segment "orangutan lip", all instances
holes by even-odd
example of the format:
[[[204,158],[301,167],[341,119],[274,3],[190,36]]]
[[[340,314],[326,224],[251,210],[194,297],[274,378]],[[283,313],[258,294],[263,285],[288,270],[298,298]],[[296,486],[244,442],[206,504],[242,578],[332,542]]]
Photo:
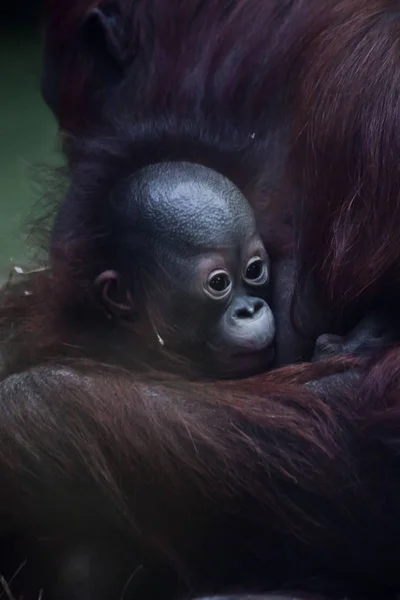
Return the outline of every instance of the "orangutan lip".
[[[259,350],[250,350],[252,349],[231,354],[232,358],[237,358],[241,359],[248,358],[265,357],[269,356],[273,357],[274,353],[274,347],[271,345]]]
[[[229,370],[229,378],[235,378],[244,376],[250,376],[262,373],[271,368],[274,358],[275,350],[273,344],[263,349],[248,352],[236,353],[231,355],[228,364],[230,365]]]

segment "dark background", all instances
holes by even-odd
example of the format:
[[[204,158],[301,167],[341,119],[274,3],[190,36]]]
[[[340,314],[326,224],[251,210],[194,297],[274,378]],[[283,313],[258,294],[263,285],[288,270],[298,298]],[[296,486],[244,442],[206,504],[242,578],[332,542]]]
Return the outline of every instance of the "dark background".
[[[28,257],[23,231],[24,222],[38,199],[42,193],[41,184],[42,165],[53,164],[60,159],[57,153],[58,145],[54,120],[41,98],[39,89],[41,68],[41,24],[42,4],[41,0],[5,0],[0,11],[0,211],[0,282],[8,274],[11,258],[16,265],[26,265]]]
[[[0,9],[0,16],[3,23],[7,22],[19,26],[23,25],[38,26],[43,8],[43,2],[39,0],[5,0],[4,7]]]

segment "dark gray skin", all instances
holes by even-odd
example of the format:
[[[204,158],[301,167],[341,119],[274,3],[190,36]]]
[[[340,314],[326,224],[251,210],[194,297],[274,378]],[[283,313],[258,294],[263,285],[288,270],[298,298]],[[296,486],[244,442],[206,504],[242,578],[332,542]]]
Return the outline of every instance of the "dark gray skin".
[[[385,348],[395,339],[395,335],[390,325],[380,313],[371,312],[364,317],[347,335],[341,336],[334,334],[323,334],[316,339],[313,361],[318,361],[341,355],[348,355],[367,356],[380,351]],[[361,375],[359,370],[355,368],[343,373],[330,375],[314,381],[307,383],[306,387],[324,395],[328,395],[333,386],[336,389],[345,388],[349,386],[354,386]]]
[[[121,182],[113,191],[107,217],[111,231],[119,232],[111,238],[113,260],[118,269],[107,269],[96,278],[96,285],[100,287],[103,301],[108,311],[123,319],[140,321],[158,341],[161,349],[192,359],[206,371],[221,376],[236,376],[264,370],[271,366],[274,354],[275,320],[268,302],[270,293],[270,269],[269,258],[258,233],[252,209],[240,190],[219,173],[200,165],[188,163],[163,163],[147,167]]]
[[[386,344],[390,343],[393,337],[389,324],[380,314],[372,313],[368,313],[346,336],[341,336],[333,334],[324,334],[318,337],[316,341],[313,360],[319,360],[340,354],[360,354],[373,351],[381,348]]]

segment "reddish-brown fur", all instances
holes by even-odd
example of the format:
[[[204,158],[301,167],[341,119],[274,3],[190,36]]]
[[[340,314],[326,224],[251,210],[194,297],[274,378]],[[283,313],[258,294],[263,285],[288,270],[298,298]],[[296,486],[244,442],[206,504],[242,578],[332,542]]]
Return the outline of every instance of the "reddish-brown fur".
[[[294,102],[294,147],[287,177],[293,183],[297,214],[302,275],[306,277],[313,272],[329,309],[338,322],[346,314],[375,302],[377,296],[397,294],[399,246],[397,239],[399,210],[396,124],[398,120],[398,42],[399,18],[396,4],[390,0],[296,0],[290,2],[235,0],[223,19],[219,15],[224,3],[210,0],[206,2],[172,0],[162,3],[119,0],[118,4],[126,23],[130,77],[153,84],[153,71],[159,68],[157,106],[162,111],[161,95],[169,103],[168,88],[174,95],[179,89],[174,73],[176,68],[191,76],[185,86],[187,101],[194,102],[205,89],[215,111],[219,105],[241,110],[253,121],[258,135],[262,135],[265,122],[270,128],[270,121],[262,116],[262,106],[271,108],[271,97],[277,96],[285,111],[289,108],[281,98],[290,93]],[[53,29],[54,44],[52,50],[77,65],[77,27],[92,3],[70,3],[68,10],[53,1],[49,6],[50,20],[57,24]],[[73,84],[73,73],[65,68],[65,79],[74,98],[60,118],[62,130],[83,131],[78,121],[85,113],[82,102],[90,100],[90,89],[85,85]],[[223,77],[216,67],[221,59],[238,59],[229,77]],[[188,22],[201,4],[196,28],[188,34]],[[185,57],[174,53],[182,39],[186,40]],[[170,48],[172,42],[177,46],[170,51],[171,63],[165,62],[163,48]],[[150,14],[162,14],[163,18],[155,19],[155,30],[150,28]],[[193,69],[199,44],[203,51],[197,69]],[[242,89],[247,90],[252,99],[237,101]],[[148,100],[147,90],[139,88],[141,96]],[[93,114],[86,121],[86,127],[96,120]],[[148,56],[148,63],[135,58],[135,50],[138,57]],[[90,83],[90,69],[84,72]],[[141,69],[150,64],[150,73]],[[282,192],[292,193],[289,185]],[[204,69],[213,64],[208,74]]]
[[[109,4],[119,10],[122,26],[121,37],[125,69],[134,79],[137,94],[148,106],[149,94],[156,99],[158,111],[174,100],[174,92],[180,90],[180,101],[184,98],[188,105],[202,101],[202,95],[206,103],[218,94],[223,100],[222,108],[235,111],[235,105],[239,103],[244,109],[242,94],[248,97],[247,115],[249,120],[256,114],[258,126],[260,112],[265,106],[266,99],[272,100],[271,83],[276,95],[279,88],[277,84],[283,74],[279,60],[287,31],[302,5],[302,0],[269,1],[261,4],[254,0],[242,0],[226,3],[215,0],[163,1],[159,0],[117,0]],[[102,96],[92,99],[95,68],[93,46],[81,43],[82,29],[90,9],[96,6],[108,6],[101,0],[86,0],[82,2],[59,2],[47,0],[47,31],[50,57],[56,64],[57,87],[61,81],[59,96],[62,104],[58,112],[61,128],[69,133],[79,133],[96,119],[92,111],[89,117],[84,111],[101,103]],[[130,83],[129,96],[133,94],[134,86]],[[232,44],[232,40],[241,41],[241,46]],[[158,95],[154,94],[154,84],[158,87]],[[266,71],[271,74],[266,82]]]
[[[27,388],[37,384],[41,400],[32,406],[16,388],[6,393],[1,435],[0,472],[5,482],[0,492],[5,511],[24,526],[66,535],[75,517],[89,510],[79,502],[82,489],[88,490],[87,503],[97,507],[107,526],[117,508],[130,526],[139,525],[151,557],[157,556],[178,568],[200,592],[223,591],[228,584],[241,584],[246,591],[261,583],[266,590],[281,584],[324,593],[376,593],[381,599],[387,591],[399,591],[399,364],[399,351],[396,347],[371,365],[355,386],[333,385],[327,398],[319,398],[290,382],[294,368],[238,384],[215,384],[215,388],[185,387],[181,394],[174,387],[167,400],[149,394],[158,384],[134,382],[125,374],[95,372],[92,384],[72,381],[59,390],[59,382],[43,373],[25,375]],[[258,209],[268,178],[260,177],[260,165],[266,156],[265,135],[281,111],[295,108],[294,148],[288,168],[288,181],[295,186],[295,213],[302,281],[312,275],[340,330],[346,315],[353,317],[372,304],[384,306],[398,297],[398,200],[399,180],[397,142],[397,6],[387,0],[310,0],[287,2],[285,18],[275,19],[276,2],[240,0],[226,22],[220,15],[221,2],[202,2],[204,20],[195,21],[199,28],[188,29],[192,9],[201,3],[155,0],[146,4],[149,13],[162,15],[156,23],[157,41],[150,53],[145,26],[140,38],[151,57],[147,83],[136,89],[130,82],[120,92],[133,114],[192,118],[198,108],[213,106],[216,123],[238,123],[242,170],[234,175],[252,174],[249,198]],[[21,329],[22,341],[34,342],[32,354],[48,342],[43,330],[63,316],[61,309],[77,292],[68,277],[65,287],[45,277],[35,308],[6,307],[27,319]],[[68,64],[77,66],[73,44],[78,18],[62,21],[59,52],[66,65],[65,80],[71,83],[72,102],[60,122],[67,131],[80,132],[80,120],[91,92],[83,80],[72,80]],[[79,138],[70,155],[81,172],[84,191],[73,189],[78,203],[87,195],[86,182],[105,192],[102,166],[108,151],[120,162],[120,145],[110,136],[110,146],[96,150],[96,141],[83,149]],[[123,2],[126,11],[137,9],[137,18],[126,22],[127,29],[147,23],[145,2]],[[264,116],[261,105],[283,89],[295,93]],[[196,55],[178,50],[179,32],[188,32],[188,46],[199,51],[199,69],[193,70]],[[325,365],[300,366],[302,382],[327,372]],[[66,331],[56,328],[55,350],[60,350]],[[23,480],[15,466],[41,477]],[[104,133],[102,118],[85,124]],[[54,488],[54,476],[59,476],[59,494]],[[171,41],[169,61],[163,54]],[[257,142],[247,141],[254,129]],[[42,510],[47,497],[52,509]],[[63,521],[55,508],[64,508]]]
[[[253,382],[253,394],[248,394],[249,384],[231,386],[221,383],[212,391],[209,386],[147,380],[97,365],[77,365],[75,371],[56,367],[33,370],[5,381],[2,387],[0,508],[8,517],[6,524],[22,527],[32,535],[70,540],[92,538],[98,544],[109,539],[111,553],[126,545],[139,550],[146,569],[179,575],[178,580],[169,580],[172,595],[185,585],[194,594],[234,591],[269,590],[280,587],[321,592],[333,597],[341,593],[376,593],[381,597],[398,588],[399,532],[398,443],[398,350],[393,350],[365,376],[356,396],[351,386],[334,386],[326,399],[297,386],[268,383],[268,374]],[[386,389],[382,388],[381,370],[388,370]],[[268,384],[268,392],[259,396],[258,389]]]
[[[397,4],[389,0],[359,0],[319,1],[307,0],[307,42],[303,51],[304,68],[300,71],[298,104],[294,135],[295,143],[291,167],[306,218],[301,221],[300,249],[303,273],[313,270],[326,303],[338,320],[345,314],[377,301],[378,296],[398,307],[400,274],[399,270],[400,176],[398,157],[400,146],[399,131],[400,103],[399,96],[400,74],[399,50],[400,18]]]
[[[22,309],[15,294],[8,295],[2,323],[7,329],[11,317],[17,316],[17,324],[11,324],[18,335],[13,338],[34,357],[47,346],[59,354],[83,343],[75,337],[85,328],[90,332],[96,328],[105,335],[111,325],[93,297],[93,280],[98,271],[109,268],[110,253],[107,243],[105,210],[110,191],[123,177],[144,165],[164,159],[194,161],[218,170],[232,180],[245,194],[256,210],[261,232],[272,258],[285,254],[291,246],[292,230],[283,222],[291,201],[272,203],[281,177],[286,151],[286,114],[282,110],[290,96],[284,83],[289,85],[290,75],[278,68],[288,24],[286,5],[272,2],[266,7],[257,2],[236,2],[229,6],[216,0],[183,2],[175,0],[168,4],[154,0],[150,2],[120,3],[126,31],[121,32],[122,42],[135,45],[138,34],[142,42],[126,76],[108,98],[109,102],[101,115],[91,113],[84,128],[68,144],[70,187],[61,205],[50,253],[51,272],[36,279],[33,296],[22,298]],[[73,79],[69,82],[79,104],[83,95],[90,96],[90,88],[76,86]],[[80,37],[61,53],[66,59],[69,51],[74,53]],[[56,28],[51,34],[58,40],[69,39],[67,34],[55,35]],[[232,36],[243,41],[243,45],[232,46]],[[74,103],[69,103],[69,115],[76,116]],[[80,354],[92,353],[84,343]],[[65,24],[80,21],[70,17]],[[94,334],[88,333],[85,340],[90,340]],[[92,100],[102,106],[96,95]],[[10,356],[11,348],[9,344],[6,354]],[[208,44],[203,43],[207,31]],[[263,214],[268,209],[268,220]]]

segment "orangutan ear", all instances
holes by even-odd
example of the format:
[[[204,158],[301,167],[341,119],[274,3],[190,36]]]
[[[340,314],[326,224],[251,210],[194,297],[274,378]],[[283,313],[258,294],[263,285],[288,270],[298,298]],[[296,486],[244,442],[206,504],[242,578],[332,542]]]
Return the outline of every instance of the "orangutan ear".
[[[126,50],[125,29],[121,14],[115,2],[111,2],[91,9],[87,14],[84,26],[91,34],[93,40],[97,40],[99,47],[103,42],[103,47],[106,48],[109,54],[121,68],[124,68],[126,59]]]
[[[41,94],[58,121],[70,128],[81,127],[81,123],[91,123],[95,118],[94,113],[101,112],[104,105],[124,78],[138,49],[138,40],[125,24],[120,8],[121,0],[102,0],[92,4],[100,5],[89,10],[83,9],[81,0],[68,0],[70,15],[76,15],[76,19],[70,19],[71,24],[59,22],[56,27],[58,11],[57,6],[61,0],[51,0],[44,24],[44,49],[41,79]],[[68,90],[68,101],[65,101],[65,90]],[[65,40],[59,46],[59,38]],[[81,113],[86,110],[86,115]]]
[[[104,305],[109,313],[117,317],[127,317],[131,316],[134,310],[134,305],[132,296],[129,290],[123,283],[119,274],[116,271],[108,270],[101,273],[95,280],[94,285],[99,294]]]

